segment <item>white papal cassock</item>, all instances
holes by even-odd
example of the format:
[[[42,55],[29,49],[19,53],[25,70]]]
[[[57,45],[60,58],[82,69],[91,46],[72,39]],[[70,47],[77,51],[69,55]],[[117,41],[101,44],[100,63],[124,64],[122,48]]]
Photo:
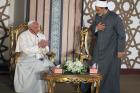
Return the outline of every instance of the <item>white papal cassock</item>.
[[[18,59],[18,63],[16,65],[14,80],[15,91],[18,93],[44,93],[45,91],[44,83],[40,76],[42,71],[50,70],[49,69],[50,66],[54,66],[53,63],[52,63],[47,59],[40,60],[40,58],[44,58],[44,54],[45,54],[49,51],[49,47],[48,46],[45,48],[40,48],[38,47],[38,43],[41,39],[45,39],[45,35],[39,33],[36,35],[33,34],[28,30],[22,33],[21,33],[18,39],[16,48],[16,52],[20,52],[21,54],[19,58]]]

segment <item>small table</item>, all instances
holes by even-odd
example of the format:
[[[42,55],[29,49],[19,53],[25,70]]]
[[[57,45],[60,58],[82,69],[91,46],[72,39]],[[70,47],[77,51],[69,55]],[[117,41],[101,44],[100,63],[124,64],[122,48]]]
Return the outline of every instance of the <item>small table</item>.
[[[94,86],[96,83],[96,93],[99,93],[100,83],[101,79],[102,81],[102,76],[99,74],[81,74],[83,75],[79,74],[53,74],[55,73],[51,74],[45,73],[43,75],[43,80],[46,80],[47,81],[48,93],[54,93],[54,89],[55,85],[56,82],[71,83],[78,84],[77,92],[80,93],[81,93],[80,90],[80,84],[83,83],[91,83],[91,93],[94,93],[94,88],[95,90]]]

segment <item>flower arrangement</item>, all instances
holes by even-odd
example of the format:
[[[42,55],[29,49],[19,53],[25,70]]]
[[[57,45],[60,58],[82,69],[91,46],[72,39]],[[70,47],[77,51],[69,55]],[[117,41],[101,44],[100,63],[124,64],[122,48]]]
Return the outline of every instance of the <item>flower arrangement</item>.
[[[64,63],[62,67],[64,72],[64,73],[68,73],[79,74],[83,74],[87,72],[87,66],[85,65],[77,59],[76,60],[76,61],[69,60],[65,62],[65,65]]]

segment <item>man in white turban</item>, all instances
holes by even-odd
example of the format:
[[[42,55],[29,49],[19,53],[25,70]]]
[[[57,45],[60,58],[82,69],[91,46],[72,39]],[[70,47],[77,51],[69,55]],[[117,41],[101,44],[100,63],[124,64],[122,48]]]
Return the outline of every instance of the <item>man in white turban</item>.
[[[46,57],[46,53],[49,52],[48,42],[47,41],[45,37],[46,36],[41,33],[40,32],[40,25],[35,21],[30,21],[28,24],[28,30],[23,32],[19,35],[16,47],[16,52],[20,52],[20,57],[18,59],[18,63],[16,65],[14,80],[14,84],[15,90],[17,93],[45,93],[45,90],[44,83],[41,79],[41,74],[39,74],[43,71],[48,71],[50,67],[53,67],[54,65],[53,63],[49,61]]]
[[[99,68],[98,71],[103,75],[103,79],[101,82],[100,93],[120,93],[120,77],[121,59],[125,53],[125,37],[126,39],[123,23],[119,15],[118,15],[114,12],[113,12],[108,9],[108,5],[106,0],[97,0],[95,4],[96,14],[95,19],[93,22],[92,30],[93,32],[96,36],[96,43],[93,50],[93,63],[97,63]]]
[[[93,19],[92,29],[93,35],[97,36],[96,37],[95,46],[94,44],[93,53],[93,65],[94,63],[98,64],[98,72],[103,75],[103,79],[101,82],[100,89],[100,93],[120,93],[120,77],[121,59],[125,53],[125,37],[126,39],[123,23],[121,19],[117,14],[113,12],[108,9],[108,5],[106,0],[97,0],[95,3],[96,15],[94,21]],[[83,92],[86,93],[91,93],[89,92]]]

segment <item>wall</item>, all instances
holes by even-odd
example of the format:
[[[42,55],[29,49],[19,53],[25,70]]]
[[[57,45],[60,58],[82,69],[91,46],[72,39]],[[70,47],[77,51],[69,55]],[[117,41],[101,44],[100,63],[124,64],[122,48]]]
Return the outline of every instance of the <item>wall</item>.
[[[81,13],[83,13],[83,18],[82,25],[88,27],[91,25],[93,19],[95,14],[94,7],[94,1],[96,0],[30,0],[30,19],[36,20],[40,22],[41,26],[42,25],[47,38],[50,42],[50,47],[52,52],[53,51],[57,54],[57,58],[58,64],[61,60],[63,62],[64,59],[70,56],[70,54],[74,52],[79,45],[78,42],[78,34],[80,30],[81,20]],[[139,40],[140,34],[140,20],[139,22],[140,16],[140,9],[138,8],[140,5],[140,1],[138,0],[108,0],[109,2],[109,9],[116,12],[116,13],[120,15],[123,20],[125,28],[127,38],[126,41],[126,52],[127,54],[125,58],[123,58],[122,68],[129,68],[140,69],[140,44]],[[81,11],[82,7],[82,3],[83,5],[83,11]]]
[[[93,9],[94,1],[95,0],[11,0],[11,2],[6,4],[11,8],[7,7],[3,14],[0,18],[5,19],[4,21],[0,20],[0,26],[1,24],[0,33],[0,44],[1,42],[0,50],[2,51],[0,54],[0,59],[2,62],[8,60],[4,57],[8,57],[8,45],[5,43],[9,40],[5,39],[8,37],[6,28],[10,26],[11,25],[16,25],[25,22],[28,18],[26,15],[28,15],[28,11],[26,11],[26,8],[29,10],[29,18],[30,20],[36,20],[41,24],[47,39],[49,40],[50,47],[51,51],[54,51],[57,55],[57,63],[63,62],[66,59],[70,56],[72,56],[73,52],[77,49],[79,45],[78,40],[78,35],[80,30],[81,24],[81,13],[83,13],[83,25],[88,27],[90,24],[94,16],[95,12]],[[123,60],[122,68],[129,68],[140,69],[140,43],[139,39],[140,35],[140,9],[137,7],[140,7],[140,1],[138,0],[114,0],[110,1],[110,4],[109,9],[116,12],[117,13],[121,16],[125,25],[126,35],[127,36],[126,43],[126,51],[127,55]],[[5,6],[5,2],[9,0],[0,0],[0,7],[0,11],[1,13],[4,8],[1,7],[1,6]],[[28,1],[30,1],[30,8],[29,8],[24,4]],[[84,3],[83,10],[82,12],[82,3]]]
[[[9,14],[9,8],[10,2],[9,4],[8,0],[0,0],[0,65],[4,65],[4,62],[8,61],[7,54],[8,56],[8,44],[7,43],[8,39],[7,41],[8,36],[8,32],[6,31],[8,31],[7,26],[8,26]]]
[[[10,2],[9,15],[10,17],[8,25],[11,26],[16,26],[26,21],[27,20],[26,15],[26,9],[27,5],[26,4],[28,0],[10,0],[9,4]]]
[[[1,66],[10,64],[8,63],[9,61],[9,41],[8,32],[9,34],[8,30],[10,26],[15,26],[24,22],[25,22],[26,16],[26,5],[25,7],[26,0],[0,0],[0,68],[2,68]]]
[[[136,69],[140,69],[140,7],[140,0],[108,0],[109,2],[109,9],[116,12],[118,14],[119,14],[122,19],[124,23],[126,34],[126,57],[121,60],[123,60],[122,67],[123,68]],[[94,1],[96,0],[84,0],[83,17],[83,25],[88,27],[90,26],[95,15]]]
[[[77,33],[79,33],[81,24],[81,18],[82,0],[30,0],[30,20],[36,20],[41,24],[47,39],[49,40],[50,49],[56,53],[56,63],[58,63],[62,62],[67,59],[67,57],[71,56],[75,50],[76,47],[78,47],[77,40]]]

